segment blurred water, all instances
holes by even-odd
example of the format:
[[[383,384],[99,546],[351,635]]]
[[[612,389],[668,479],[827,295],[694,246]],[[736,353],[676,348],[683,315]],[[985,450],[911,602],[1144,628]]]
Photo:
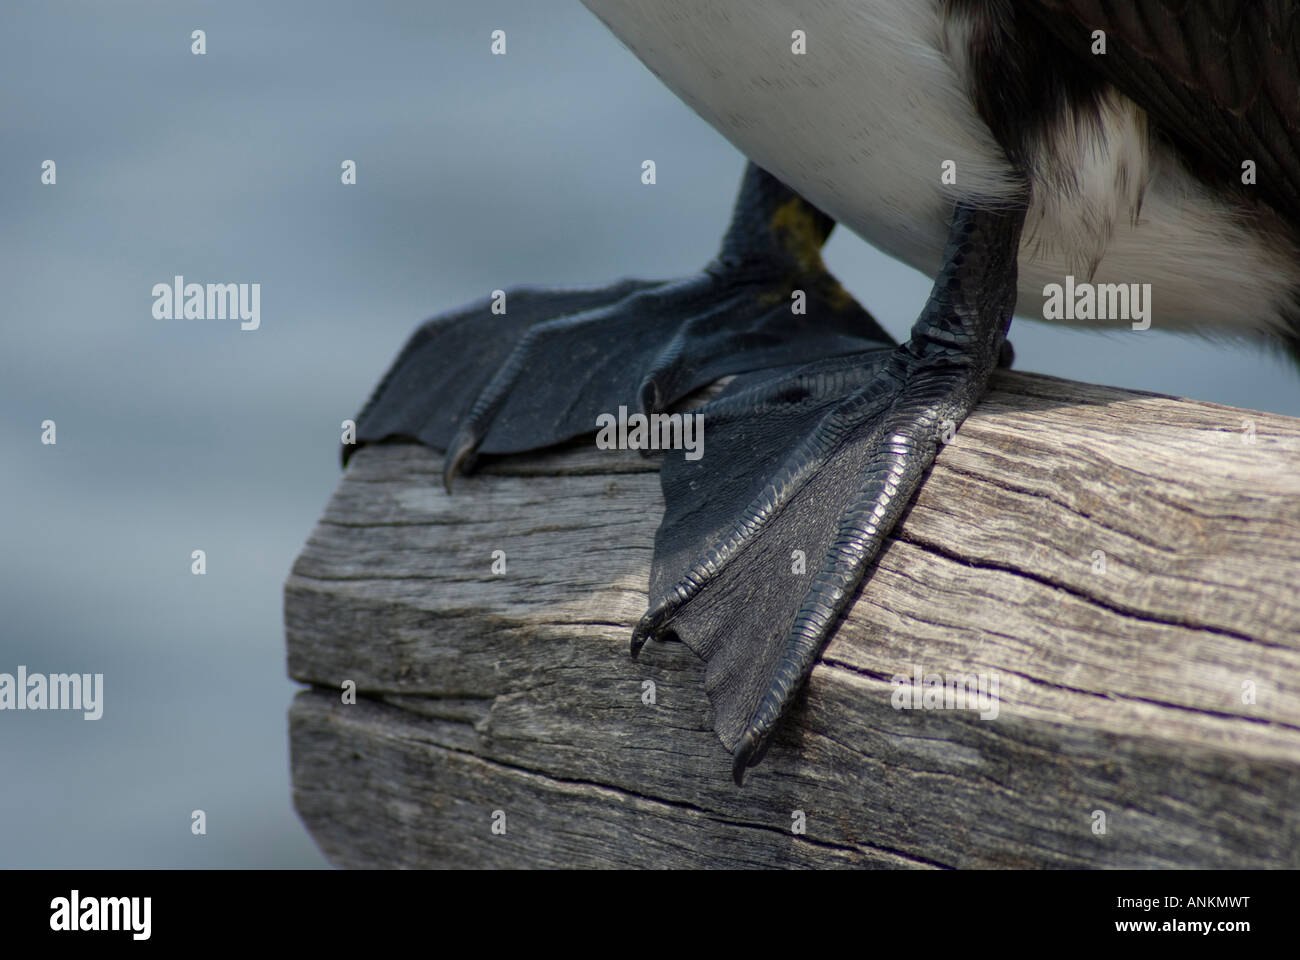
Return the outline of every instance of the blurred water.
[[[311,866],[325,863],[291,810],[285,717],[294,688],[284,674],[281,583],[338,479],[337,436],[410,331],[426,315],[514,283],[595,284],[628,274],[667,277],[695,271],[714,250],[730,208],[744,158],[674,98],[576,2],[525,0],[458,2],[6,2],[0,15],[0,271],[6,298],[0,322],[0,670],[104,672],[104,719],[49,712],[0,713],[0,866]],[[1281,362],[1248,348],[1227,349],[1157,333],[1106,338],[1018,322],[1013,335],[1020,368],[1300,415],[1300,383]],[[905,334],[931,283],[840,230],[828,246],[827,262],[896,337]],[[179,273],[196,282],[260,282],[262,329],[241,333],[237,321],[153,319],[151,287]],[[488,36],[505,28],[509,55],[489,56]],[[340,162],[357,161],[358,185],[339,184]],[[207,811],[208,835],[190,835],[192,809]],[[640,184],[640,162],[657,160],[657,186]],[[207,551],[207,576],[190,575],[190,552]],[[40,444],[40,423],[57,421],[57,446]],[[207,55],[189,53],[193,29],[206,30]],[[57,186],[39,183],[43,160],[57,162]]]

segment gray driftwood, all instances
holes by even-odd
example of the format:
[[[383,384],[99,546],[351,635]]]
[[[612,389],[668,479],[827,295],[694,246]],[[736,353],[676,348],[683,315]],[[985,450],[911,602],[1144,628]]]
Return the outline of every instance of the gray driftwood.
[[[765,762],[737,789],[711,725],[701,663],[680,644],[650,644],[637,662],[628,657],[629,628],[644,610],[653,536],[663,506],[654,462],[578,444],[563,451],[496,461],[443,495],[437,453],[409,443],[365,448],[354,459],[287,580],[285,600],[289,674],[306,685],[289,713],[296,809],[328,857],[339,866],[579,867],[1300,867],[1300,420],[1023,374],[999,374],[993,391],[944,450]],[[919,666],[927,673],[997,675],[1000,715],[988,721],[967,710],[894,710],[891,679]],[[492,574],[493,551],[505,551],[506,575]],[[345,680],[361,691],[355,705],[341,702]],[[645,680],[655,683],[655,703],[643,703]]]

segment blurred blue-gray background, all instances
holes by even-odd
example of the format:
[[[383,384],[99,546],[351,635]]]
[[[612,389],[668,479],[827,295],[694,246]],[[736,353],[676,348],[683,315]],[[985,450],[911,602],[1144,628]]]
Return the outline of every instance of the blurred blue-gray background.
[[[454,2],[73,2],[6,0],[0,13],[0,274],[4,284],[0,339],[0,670],[104,672],[105,714],[97,723],[57,712],[0,712],[0,867],[311,866],[325,863],[290,806],[286,715],[295,686],[285,677],[281,584],[338,479],[339,422],[354,414],[409,332],[423,317],[514,283],[597,284],[628,274],[665,278],[696,271],[716,249],[744,158],[657,82],[576,0],[458,0]],[[1223,347],[1162,334],[1084,335],[1019,321],[1013,329],[1018,368],[1300,416],[1300,380],[1278,359],[1251,347]],[[931,284],[841,229],[827,247],[828,265],[895,336],[905,335]],[[242,333],[237,321],[153,319],[151,287],[179,273],[194,282],[260,282],[262,329]],[[508,55],[489,55],[492,30],[507,30]],[[208,835],[190,835],[191,810],[207,811]],[[190,575],[191,550],[207,551],[207,575]],[[42,420],[57,421],[57,446],[41,445]],[[642,160],[657,161],[657,185],[640,184]],[[341,161],[357,162],[357,185],[340,184]],[[191,55],[192,30],[206,30],[206,55]],[[57,163],[57,184],[41,185],[42,161]]]

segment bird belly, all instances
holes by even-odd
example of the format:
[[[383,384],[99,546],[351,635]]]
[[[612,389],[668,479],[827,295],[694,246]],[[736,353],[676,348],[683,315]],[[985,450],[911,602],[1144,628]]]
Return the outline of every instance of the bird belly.
[[[955,187],[941,183],[942,161],[954,161],[958,182],[984,194],[1009,195],[1017,189],[1010,167],[987,127],[979,120],[953,69],[939,49],[941,27],[936,3],[926,0],[908,2],[808,0],[720,3],[713,0],[584,0],[588,5],[669,88],[755,162],[884,252],[930,273],[938,266]],[[804,31],[806,53],[796,53],[794,31]]]
[[[1025,196],[1024,183],[972,103],[962,23],[944,17],[940,0],[584,0],[587,6],[676,94],[751,159],[883,252],[931,276],[938,271],[953,202],[959,199],[999,203]],[[1151,327],[1205,332],[1264,333],[1281,328],[1300,283],[1295,247],[1261,231],[1192,178],[1168,149],[1155,145],[1141,156],[1145,188],[1140,206],[1098,195],[1056,196],[1053,184],[1036,184],[1021,251],[1017,315],[1085,326],[1127,327],[1141,319],[1097,310],[1052,310],[1052,284],[1148,284]],[[1080,144],[1078,163],[1096,165],[1095,145]],[[1110,146],[1119,161],[1122,143]],[[1090,202],[1106,207],[1101,218]]]

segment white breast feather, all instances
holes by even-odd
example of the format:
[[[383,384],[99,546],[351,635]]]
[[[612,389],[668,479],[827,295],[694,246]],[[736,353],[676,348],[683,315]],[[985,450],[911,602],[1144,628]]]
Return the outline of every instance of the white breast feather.
[[[938,0],[583,0],[678,95],[749,157],[883,251],[932,276],[942,253],[952,201],[957,197],[1001,203],[1024,194],[1022,183],[972,104],[966,24],[959,17],[943,21]],[[1020,258],[1018,315],[1042,318],[1043,287],[1070,275],[1100,283],[1151,283],[1154,327],[1231,335],[1276,330],[1300,282],[1300,254],[1289,236],[1265,233],[1194,179],[1169,149],[1151,136],[1144,112],[1113,89],[1103,97],[1099,118],[1058,117],[1031,155],[1032,198]],[[791,33],[805,30],[808,53],[792,54]],[[940,182],[945,159],[956,162],[956,187]]]

